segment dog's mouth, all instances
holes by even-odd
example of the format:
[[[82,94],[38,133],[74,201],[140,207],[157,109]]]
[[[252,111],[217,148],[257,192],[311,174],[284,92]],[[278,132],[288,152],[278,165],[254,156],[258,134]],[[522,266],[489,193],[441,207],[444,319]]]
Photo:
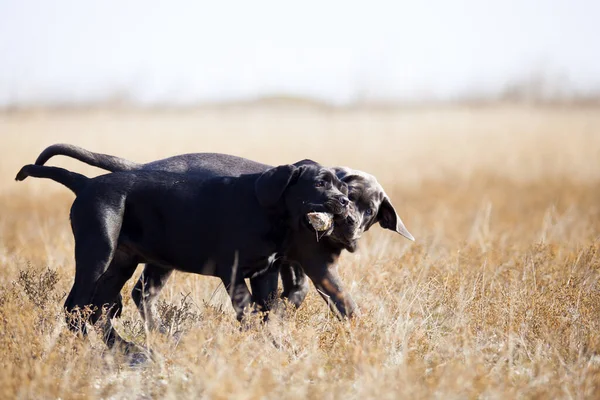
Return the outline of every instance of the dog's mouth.
[[[334,220],[332,220],[329,226],[324,230],[317,230],[313,225],[309,217],[309,214],[316,213],[327,213],[324,211],[311,211],[304,214],[304,217],[302,219],[302,224],[310,231],[314,233],[317,241],[320,241],[324,237],[330,236],[333,233],[335,224]]]
[[[335,200],[329,200],[325,202],[324,207],[327,211],[326,212],[333,214],[335,218],[346,218],[350,211],[348,206],[342,206],[339,201]]]
[[[335,229],[329,236],[329,240],[336,243],[351,252],[356,250],[358,241],[362,235],[363,231],[360,226],[356,225],[355,218],[339,216],[334,216],[333,222]]]
[[[339,201],[329,200],[322,204],[312,204],[306,208],[300,223],[307,229],[314,234],[317,241],[319,241],[323,238],[332,236],[337,225],[343,225],[345,220],[349,213],[349,208],[340,205]],[[322,230],[316,229],[310,221],[309,214],[313,214],[316,213],[320,213],[327,214],[331,218],[331,222],[327,228]],[[337,241],[344,242],[345,247],[347,240],[343,239]]]
[[[317,242],[325,238],[329,239],[329,243],[333,243],[353,253],[357,248],[358,242],[362,233],[357,227],[347,221],[347,217],[321,212],[311,212],[304,215],[302,219],[302,224],[314,235]],[[322,224],[317,223],[313,220],[311,224],[311,214],[325,214],[326,223]]]

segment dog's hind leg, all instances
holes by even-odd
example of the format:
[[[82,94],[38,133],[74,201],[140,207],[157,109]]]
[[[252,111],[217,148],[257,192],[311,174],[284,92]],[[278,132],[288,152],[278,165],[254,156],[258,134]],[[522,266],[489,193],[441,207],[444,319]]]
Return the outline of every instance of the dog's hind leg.
[[[77,311],[82,311],[88,306],[93,306],[91,301],[96,289],[97,284],[112,262],[121,226],[124,201],[105,201],[108,199],[87,199],[83,197],[77,197],[71,209],[71,224],[75,240],[75,251],[76,267],[74,283],[65,304],[68,326],[73,330],[85,332],[85,323],[90,315],[85,314],[83,319]],[[91,309],[92,316],[100,311]]]
[[[131,294],[142,318],[147,325],[149,330],[153,330],[157,329],[162,333],[166,333],[166,327],[164,327],[156,309],[155,303],[162,289],[174,270],[147,263],[138,281],[133,289]]]
[[[67,314],[67,322],[72,330],[86,332],[85,324],[88,318],[99,311],[93,309],[92,298],[97,283],[108,267],[112,260],[113,254],[112,246],[106,241],[99,238],[87,237],[80,235],[76,240],[75,247],[76,269],[74,283],[65,303],[65,307]]]
[[[120,316],[122,309],[121,297],[120,292],[127,280],[131,278],[138,264],[135,258],[118,249],[117,249],[109,266],[96,283],[94,291],[90,301],[92,305],[96,310],[91,319],[94,325],[103,317],[100,324],[104,337],[105,342],[111,348],[117,345],[123,346],[126,352],[136,347],[120,337],[111,324],[111,319]],[[105,315],[101,312],[106,309]]]

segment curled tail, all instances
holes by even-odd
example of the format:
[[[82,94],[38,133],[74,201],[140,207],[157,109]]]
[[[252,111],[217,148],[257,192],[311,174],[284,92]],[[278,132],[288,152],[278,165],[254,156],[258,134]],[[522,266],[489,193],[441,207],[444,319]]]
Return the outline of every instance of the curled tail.
[[[60,183],[67,187],[77,195],[86,185],[89,178],[81,174],[72,172],[62,168],[33,165],[32,164],[23,166],[15,178],[16,181],[22,181],[30,176],[40,178],[48,178]]]
[[[43,165],[51,158],[56,155],[63,155],[74,158],[87,164],[106,170],[113,172],[128,171],[140,168],[140,164],[121,158],[109,155],[89,151],[77,146],[66,144],[55,144],[46,148],[38,157],[35,163],[37,165]]]

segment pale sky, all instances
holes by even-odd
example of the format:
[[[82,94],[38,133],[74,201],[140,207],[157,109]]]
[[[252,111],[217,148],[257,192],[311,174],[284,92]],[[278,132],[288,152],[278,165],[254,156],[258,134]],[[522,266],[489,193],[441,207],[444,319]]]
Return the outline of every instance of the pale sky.
[[[337,104],[350,103],[358,98],[391,100],[446,99],[470,93],[499,93],[507,84],[534,74],[545,74],[566,92],[600,92],[600,1],[585,0],[511,1],[492,0],[430,1],[327,1],[306,0],[301,2],[258,1],[26,0],[0,0],[0,105],[104,100],[120,93],[141,104],[184,103],[252,98],[269,95],[309,96]]]

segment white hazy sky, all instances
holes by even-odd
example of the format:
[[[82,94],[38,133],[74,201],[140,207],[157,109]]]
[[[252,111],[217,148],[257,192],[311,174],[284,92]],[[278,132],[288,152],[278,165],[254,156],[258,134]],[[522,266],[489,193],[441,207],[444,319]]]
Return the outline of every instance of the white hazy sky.
[[[445,99],[472,93],[481,94],[498,93],[510,82],[543,73],[568,92],[588,93],[600,91],[600,1],[586,0],[392,1],[329,1],[305,0],[301,2],[260,1],[48,0],[0,0],[0,105],[14,104],[93,101],[123,94],[140,103],[187,103],[201,101],[244,99],[273,94],[308,96],[339,104],[361,99],[401,100],[430,98]]]

